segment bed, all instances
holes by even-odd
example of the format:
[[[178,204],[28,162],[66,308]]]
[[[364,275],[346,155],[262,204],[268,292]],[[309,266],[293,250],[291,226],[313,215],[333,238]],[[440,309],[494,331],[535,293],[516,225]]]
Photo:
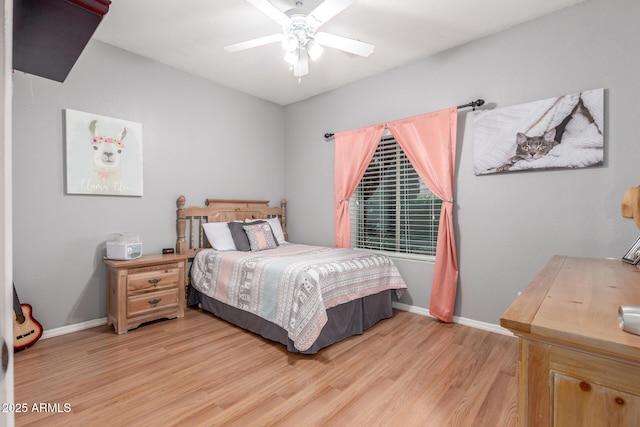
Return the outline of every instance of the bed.
[[[195,305],[230,323],[284,345],[291,352],[314,354],[323,348],[353,335],[360,334],[380,320],[392,317],[392,299],[401,296],[407,286],[390,258],[376,252],[295,244],[288,241],[286,201],[282,200],[279,207],[269,207],[269,201],[250,200],[207,199],[204,206],[186,206],[185,196],[179,196],[177,203],[177,252],[192,259],[187,299],[189,306]]]

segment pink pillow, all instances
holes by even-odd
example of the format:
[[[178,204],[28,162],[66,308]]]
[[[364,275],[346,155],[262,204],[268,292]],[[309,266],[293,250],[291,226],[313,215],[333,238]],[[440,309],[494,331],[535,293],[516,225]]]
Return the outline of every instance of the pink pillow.
[[[245,225],[243,227],[250,242],[251,251],[258,251],[276,248],[278,245],[271,228],[268,223],[259,223],[261,224]]]

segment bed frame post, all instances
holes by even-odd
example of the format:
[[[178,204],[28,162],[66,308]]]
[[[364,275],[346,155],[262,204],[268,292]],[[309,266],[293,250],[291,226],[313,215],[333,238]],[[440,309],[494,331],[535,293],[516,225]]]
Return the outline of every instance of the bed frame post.
[[[186,242],[185,238],[186,226],[186,222],[184,209],[186,198],[182,195],[180,195],[177,200],[177,207],[178,205],[177,214],[177,229],[178,237],[176,245],[176,253],[181,254],[186,253]]]
[[[281,199],[281,224],[282,230],[285,238],[288,242],[288,233],[286,228],[287,222],[287,215],[286,213],[287,209],[286,204],[287,206],[287,202],[285,199]]]

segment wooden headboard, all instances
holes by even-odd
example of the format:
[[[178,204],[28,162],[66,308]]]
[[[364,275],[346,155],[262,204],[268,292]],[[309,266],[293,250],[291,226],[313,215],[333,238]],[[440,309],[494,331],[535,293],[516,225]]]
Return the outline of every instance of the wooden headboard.
[[[181,254],[188,254],[191,259],[199,250],[210,247],[203,230],[202,225],[211,222],[228,222],[237,220],[254,219],[279,218],[285,238],[288,239],[286,228],[286,200],[282,198],[280,207],[268,207],[269,201],[253,200],[207,199],[204,207],[193,206],[185,207],[186,199],[182,194],[177,200],[177,234],[176,253]]]

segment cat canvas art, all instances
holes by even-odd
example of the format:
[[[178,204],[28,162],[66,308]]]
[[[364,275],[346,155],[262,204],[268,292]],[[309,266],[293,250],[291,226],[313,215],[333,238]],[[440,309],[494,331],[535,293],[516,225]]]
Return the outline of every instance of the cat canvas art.
[[[495,110],[479,111],[474,116],[474,171],[476,175],[526,170],[562,168],[577,168],[602,165],[604,151],[603,88]]]

